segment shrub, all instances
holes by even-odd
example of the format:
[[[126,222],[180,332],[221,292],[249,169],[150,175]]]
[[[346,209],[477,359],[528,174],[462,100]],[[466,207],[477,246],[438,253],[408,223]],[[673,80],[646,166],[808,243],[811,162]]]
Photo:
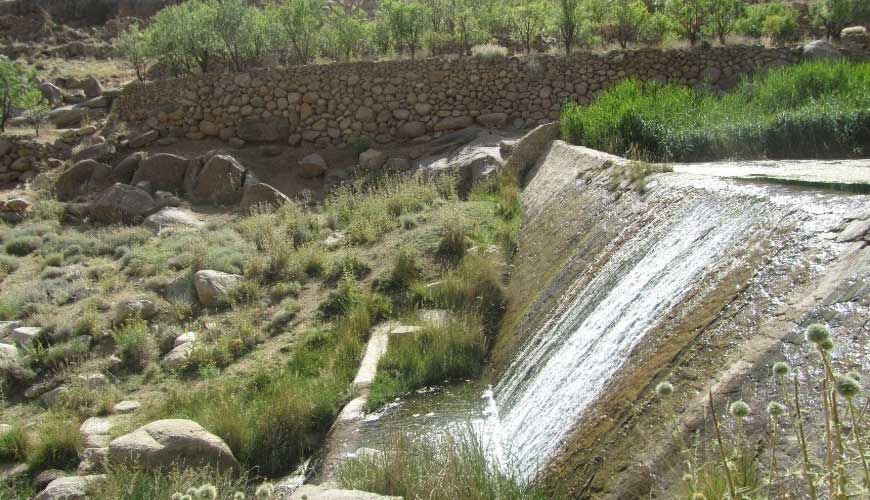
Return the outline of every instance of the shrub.
[[[486,340],[479,320],[472,318],[462,321],[455,320],[444,326],[427,326],[414,334],[392,338],[387,351],[379,363],[378,372],[374,381],[368,403],[370,408],[377,408],[397,397],[416,389],[450,380],[458,380],[478,377],[486,352]]]
[[[18,236],[8,241],[5,245],[5,250],[7,254],[14,255],[19,257],[29,255],[41,247],[42,243],[41,237],[33,236]]]
[[[459,261],[465,254],[468,245],[467,242],[468,222],[457,210],[449,210],[440,220],[439,228],[440,238],[437,249],[437,254],[451,261]]]
[[[409,248],[401,248],[394,258],[392,268],[390,272],[389,281],[390,288],[397,290],[402,290],[406,289],[413,283],[419,279],[422,272],[418,254]]]
[[[79,421],[74,415],[62,412],[53,411],[48,413],[35,434],[36,438],[29,450],[27,458],[27,463],[31,470],[59,469],[64,470],[70,470],[75,468],[79,461],[78,453],[83,445],[81,436],[79,432]]]
[[[122,367],[132,371],[141,371],[156,358],[158,353],[156,341],[146,321],[136,318],[129,321],[114,331],[112,335],[116,344],[119,356],[122,361]]]
[[[356,280],[364,279],[370,273],[371,269],[366,263],[359,259],[356,255],[349,253],[343,253],[336,256],[331,260],[327,277],[327,282],[332,283],[337,283],[340,279],[346,275],[351,277]]]
[[[28,450],[30,446],[30,438],[23,426],[16,425],[0,435],[0,463],[15,463],[24,461]]]
[[[190,468],[179,466],[157,471],[146,471],[140,468],[112,466],[105,471],[105,480],[95,487],[89,498],[104,499],[149,500],[169,500],[175,492],[186,492],[191,486],[195,488],[205,484],[213,485],[221,494],[220,498],[230,499],[235,491],[246,491],[247,474],[235,475],[229,471],[218,472],[208,467]]]
[[[66,366],[77,363],[85,359],[89,355],[90,349],[90,341],[83,339],[74,339],[67,341],[52,345],[46,348],[39,346],[34,347],[29,353],[32,365],[50,370],[58,370]]]
[[[454,311],[464,311],[476,314],[482,319],[487,332],[492,333],[496,331],[506,303],[506,297],[501,278],[501,266],[494,256],[471,254],[464,258],[457,269],[445,276],[440,286],[433,289],[431,299],[436,306],[449,308]]]
[[[4,255],[0,255],[0,280],[13,273],[17,270],[19,266],[17,261],[15,258]]]
[[[507,57],[509,54],[508,48],[493,44],[484,44],[472,47],[471,51],[473,56],[485,60],[493,60]]]

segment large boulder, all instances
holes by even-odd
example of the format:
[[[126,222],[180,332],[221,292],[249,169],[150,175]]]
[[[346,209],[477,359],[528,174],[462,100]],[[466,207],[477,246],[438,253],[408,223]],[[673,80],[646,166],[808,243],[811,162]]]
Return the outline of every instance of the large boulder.
[[[19,346],[26,348],[31,346],[40,335],[42,332],[42,328],[38,327],[19,327],[12,330],[11,338]]]
[[[417,138],[422,136],[426,134],[426,126],[424,123],[417,121],[411,121],[413,122],[408,122],[399,127],[399,133],[402,137],[410,139]]]
[[[171,154],[161,153],[149,157],[143,161],[133,176],[131,183],[135,185],[143,181],[151,182],[152,189],[173,192],[178,192],[183,186],[188,165],[188,160],[182,157]]]
[[[108,457],[110,462],[131,464],[148,469],[164,468],[174,464],[182,464],[194,467],[211,466],[226,470],[239,470],[239,464],[229,447],[218,437],[208,432],[195,422],[181,419],[169,419],[152,422],[130,433],[110,441]]]
[[[112,169],[112,174],[117,181],[127,184],[131,182],[134,175],[143,161],[149,156],[144,152],[134,152],[116,164]]]
[[[147,298],[136,298],[123,300],[116,304],[113,322],[116,326],[124,323],[128,320],[134,317],[138,317],[147,320],[152,318],[157,315],[158,311],[157,305],[154,301]]]
[[[72,160],[76,162],[88,159],[103,162],[108,161],[113,159],[116,152],[116,149],[114,145],[107,143],[99,143],[86,147],[72,155]]]
[[[95,77],[91,76],[82,81],[80,86],[83,91],[88,98],[93,98],[101,96],[103,94],[103,90],[101,84]]]
[[[142,225],[148,228],[157,231],[169,227],[185,227],[200,228],[205,224],[189,211],[180,208],[172,207],[164,207],[157,212],[147,217]]]
[[[834,44],[827,40],[817,40],[808,43],[803,46],[803,55],[804,59],[810,59],[814,60],[819,59],[834,59],[842,57],[842,55],[840,51]]]
[[[47,81],[40,83],[38,87],[42,95],[51,106],[55,106],[63,102],[63,92],[58,87]]]
[[[242,277],[238,275],[209,270],[203,270],[196,273],[194,277],[194,284],[199,302],[206,307],[217,305],[225,301],[230,293],[240,284]]]
[[[128,143],[128,147],[132,149],[140,148],[152,143],[158,140],[160,136],[158,130],[152,130],[136,136],[130,139]]]
[[[307,156],[299,161],[299,176],[307,179],[319,177],[326,173],[328,167],[323,157],[316,153]]]
[[[245,168],[232,157],[225,155],[215,155],[208,160],[198,174],[192,190],[189,194],[195,203],[209,203],[217,205],[229,205],[238,203],[242,195],[242,186],[245,175]]]
[[[86,194],[103,190],[114,183],[111,166],[92,160],[84,160],[75,164],[60,175],[55,183],[55,192],[59,201],[69,201]]]
[[[381,168],[387,160],[387,154],[381,151],[373,149],[369,149],[361,154],[359,158],[359,166],[364,169],[369,170],[377,170]]]
[[[138,188],[123,184],[117,183],[103,192],[101,196],[90,205],[88,211],[90,215],[94,220],[105,223],[132,222],[150,215],[156,208],[156,203],[150,194]]]
[[[66,128],[79,126],[84,118],[89,112],[89,110],[85,108],[77,108],[73,106],[65,106],[63,107],[57,108],[49,113],[48,118],[56,128]]]
[[[188,342],[177,345],[162,359],[161,364],[166,370],[180,370],[186,365],[189,358],[195,347],[195,342]]]
[[[246,184],[240,204],[240,209],[245,212],[249,212],[259,207],[261,208],[274,209],[290,201],[288,197],[275,188],[268,184],[262,183],[257,183],[253,184]]]
[[[271,142],[286,141],[289,136],[289,124],[286,119],[278,118],[259,118],[242,120],[239,125],[237,130],[237,134],[240,139],[251,142]]]
[[[76,476],[64,477],[53,480],[44,490],[34,497],[34,500],[83,500],[88,498],[89,489],[93,488],[105,481],[105,475],[90,475],[88,476]]]

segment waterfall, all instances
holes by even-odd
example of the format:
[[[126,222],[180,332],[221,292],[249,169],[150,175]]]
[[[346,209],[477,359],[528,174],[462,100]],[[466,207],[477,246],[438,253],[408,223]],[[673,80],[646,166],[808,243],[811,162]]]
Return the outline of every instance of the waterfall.
[[[626,231],[634,231],[594,274],[577,276],[539,329],[527,339],[495,390],[500,417],[500,432],[505,450],[510,456],[509,467],[522,477],[530,479],[558,452],[580,416],[594,402],[640,341],[696,287],[701,279],[722,262],[731,246],[751,231],[753,218],[745,206],[732,206],[719,200],[683,200],[675,213],[645,226],[630,225]]]

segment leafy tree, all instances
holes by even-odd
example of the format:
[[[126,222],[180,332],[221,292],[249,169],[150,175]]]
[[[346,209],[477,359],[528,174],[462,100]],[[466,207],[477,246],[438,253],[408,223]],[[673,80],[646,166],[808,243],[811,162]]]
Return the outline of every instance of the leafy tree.
[[[134,69],[137,77],[140,81],[144,81],[145,77],[145,72],[149,62],[149,58],[147,40],[145,35],[140,29],[138,24],[132,24],[130,28],[119,36],[115,43],[116,50]]]
[[[27,121],[33,126],[36,136],[39,137],[39,131],[48,120],[49,114],[52,108],[37,86],[35,78],[28,81],[27,88],[20,96],[17,103],[17,107],[27,110]]]
[[[549,30],[555,13],[552,2],[548,0],[520,0],[513,8],[514,14],[514,21],[511,26],[513,38],[522,45],[528,55],[531,53],[532,43],[537,39],[544,36]]]
[[[454,43],[460,50],[460,54],[465,55],[470,55],[472,47],[480,43],[484,43],[489,39],[488,32],[483,28],[479,14],[478,8],[481,7],[476,0],[453,0],[451,20]]]
[[[787,14],[775,15],[767,16],[764,20],[762,28],[762,33],[770,38],[776,45],[781,45],[789,41],[793,41],[797,36],[798,25],[796,16]]]
[[[0,55],[0,131],[5,131],[6,123],[12,116],[13,111],[23,109],[43,113],[42,105],[47,109],[48,105],[38,88],[35,72]]]
[[[766,23],[766,19],[770,17],[793,18],[796,23],[797,17],[797,11],[792,7],[779,3],[763,4],[751,5],[746,8],[744,16],[735,23],[735,31],[749,37],[758,38],[768,35],[775,25],[785,26],[787,23],[780,21]],[[765,24],[769,25],[765,30]]]
[[[390,31],[393,43],[398,50],[407,49],[410,54],[412,60],[415,60],[416,52],[420,49],[427,19],[423,5],[415,2],[409,3],[400,0],[385,0],[381,3],[379,14]]]
[[[672,30],[672,26],[670,18],[661,12],[656,12],[648,17],[643,24],[638,35],[638,40],[642,43],[649,46],[655,46],[661,44]]]
[[[323,0],[288,0],[280,6],[279,13],[281,23],[299,64],[307,64],[314,60],[320,47],[321,37],[325,21]]]
[[[326,36],[327,44],[327,50],[337,61],[350,61],[355,54],[363,54],[367,52],[372,34],[371,24],[363,14],[344,15],[341,10],[339,13],[329,16],[327,23],[328,28]]]
[[[862,18],[862,10],[870,11],[867,0],[815,0],[810,7],[810,16],[813,24],[824,31],[827,38],[839,38],[842,30],[850,24],[857,21]]]
[[[720,0],[668,0],[664,8],[673,21],[676,29],[681,36],[689,41],[690,46],[694,47],[700,39],[703,30],[710,21],[710,16],[711,4]]]
[[[580,0],[558,0],[558,6],[557,21],[562,43],[566,54],[570,54],[576,43],[582,22],[581,17],[579,12]]]
[[[606,22],[609,28],[610,33],[622,48],[626,48],[628,43],[636,41],[641,28],[650,15],[645,4],[640,0],[612,0],[609,5],[606,16]]]
[[[155,15],[151,24],[146,32],[146,37],[148,49],[147,53],[164,64],[177,75],[191,73],[196,69],[204,73],[209,71],[212,57],[217,51],[218,42],[210,24],[210,5],[202,0],[190,0],[181,4],[164,8]]]
[[[217,40],[219,53],[231,63],[235,71],[243,71],[247,63],[257,55],[258,50],[258,33],[261,27],[259,23],[258,9],[248,6],[245,0],[211,0],[207,6],[208,24]]]
[[[744,14],[746,7],[744,0],[715,0],[710,3],[710,22],[709,26],[713,34],[718,38],[721,45],[726,45],[726,38],[734,29],[737,22]]]

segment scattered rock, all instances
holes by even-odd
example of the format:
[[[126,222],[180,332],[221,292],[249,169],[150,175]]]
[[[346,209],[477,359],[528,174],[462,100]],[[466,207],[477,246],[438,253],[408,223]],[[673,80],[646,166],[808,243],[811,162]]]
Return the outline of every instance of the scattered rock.
[[[836,240],[838,242],[848,242],[861,240],[866,234],[870,233],[870,220],[854,220],[848,224],[842,232],[838,236]]]
[[[79,431],[83,439],[85,448],[103,448],[107,446],[111,440],[111,435],[112,423],[108,418],[98,417],[91,417],[83,422],[80,427]]]
[[[12,339],[18,346],[25,347],[29,347],[38,337],[42,332],[42,328],[36,327],[19,327],[12,330]]]
[[[45,489],[34,498],[34,500],[83,500],[87,498],[87,494],[89,489],[94,487],[105,481],[105,475],[90,475],[86,476],[74,476],[58,478],[49,483]]]
[[[122,300],[115,307],[115,311],[113,321],[114,325],[121,325],[131,318],[138,317],[142,319],[148,320],[157,315],[158,311],[157,306],[151,299],[143,298]]]
[[[165,296],[168,301],[174,304],[187,304],[192,305],[197,301],[196,292],[193,283],[189,277],[185,275],[174,279],[165,287]]]
[[[286,119],[278,118],[264,118],[260,119],[252,119],[242,120],[239,124],[237,132],[238,137],[242,140],[252,142],[269,142],[286,141],[289,136],[289,125]]]
[[[426,135],[426,126],[423,122],[413,121],[400,126],[398,131],[401,137],[407,138],[411,139],[420,137]]]
[[[146,468],[157,468],[167,466],[173,463],[182,462],[188,466],[213,466],[223,469],[239,470],[239,464],[226,444],[220,438],[209,433],[194,421],[180,419],[169,419],[152,422],[128,434],[115,439],[109,445],[109,459],[113,462],[133,464]]]
[[[190,331],[192,332],[187,332],[180,335],[175,339],[174,344],[174,348],[184,344],[189,343],[195,342],[197,338],[197,333]]]
[[[46,405],[46,407],[50,408],[57,404],[61,397],[69,392],[69,388],[65,386],[59,386],[42,394],[41,398],[42,402]]]
[[[87,159],[77,163],[62,173],[58,178],[55,184],[55,193],[60,201],[69,201],[86,194],[103,190],[112,185],[114,181],[111,167],[103,163],[98,162],[92,159]]]
[[[146,218],[143,224],[146,227],[155,231],[159,231],[164,228],[169,227],[178,226],[196,228],[201,228],[205,224],[189,211],[180,208],[170,207],[165,207]]]
[[[177,370],[183,368],[186,364],[189,357],[195,346],[193,342],[181,344],[165,355],[161,362],[161,365],[168,370]]]
[[[242,184],[245,174],[245,168],[232,157],[225,155],[215,155],[207,161],[197,177],[193,189],[189,194],[195,203],[211,203],[217,205],[229,205],[238,203],[241,197]]]
[[[451,117],[445,118],[438,122],[434,127],[434,132],[440,132],[465,128],[471,126],[473,123],[473,118],[466,116],[462,116],[458,117]]]
[[[290,500],[402,500],[402,497],[392,496],[383,496],[378,494],[353,490],[329,489],[323,486],[307,485],[303,485],[290,496]]]
[[[26,199],[20,198],[15,198],[2,203],[2,207],[0,207],[0,211],[19,213],[24,213],[29,211],[32,207],[32,203]]]
[[[834,44],[827,40],[817,40],[808,43],[803,46],[803,57],[806,59],[834,59],[842,56],[839,49]]]
[[[100,197],[89,206],[88,211],[94,220],[105,223],[130,222],[147,216],[157,208],[154,199],[146,192],[132,186],[117,183],[104,191]]]
[[[359,158],[359,164],[361,168],[368,170],[377,170],[381,168],[387,160],[387,154],[381,151],[373,149],[369,149],[361,154]]]
[[[246,183],[240,204],[240,209],[245,212],[249,212],[256,207],[263,207],[276,208],[290,201],[288,197],[269,184],[261,183]]]
[[[124,400],[114,405],[113,409],[113,413],[118,414],[129,414],[134,413],[140,409],[141,405],[139,402],[135,401]]]
[[[94,373],[86,375],[81,375],[77,378],[84,384],[84,386],[92,390],[94,390],[108,386],[110,383],[107,377],[100,373]],[[88,340],[88,344],[90,343]]]
[[[174,192],[179,192],[183,185],[188,164],[188,160],[182,157],[176,155],[161,153],[149,157],[143,161],[133,177],[131,181],[134,185],[141,181],[149,181],[155,190],[160,190]]]
[[[76,471],[79,476],[94,474],[102,471],[106,462],[108,451],[108,447],[101,447],[99,448],[85,448],[80,454],[80,462]]]
[[[112,176],[119,182],[129,184],[141,164],[147,157],[147,153],[143,152],[135,152],[123,159],[112,168]]]
[[[494,128],[504,128],[507,124],[508,117],[506,113],[490,113],[478,116],[476,120],[481,125],[485,127]]]
[[[57,108],[49,113],[48,118],[56,128],[62,128],[75,127],[80,125],[85,115],[90,111],[86,108],[79,108],[72,106],[65,106],[63,107]]]
[[[84,92],[86,97],[90,98],[94,98],[102,95],[103,91],[102,87],[99,81],[92,76],[87,78],[81,82],[80,87]]]
[[[231,291],[238,286],[241,281],[242,277],[238,275],[225,273],[211,270],[203,270],[196,273],[194,277],[194,284],[200,304],[208,307],[216,305],[225,301]]]
[[[323,243],[325,247],[329,250],[333,250],[338,248],[344,244],[346,240],[346,236],[342,233],[338,232],[334,232],[325,239]]]
[[[867,36],[867,29],[863,26],[850,26],[852,27],[847,27],[841,30],[840,36],[844,38],[853,37],[862,38]]]
[[[40,83],[38,87],[41,93],[48,103],[52,106],[56,106],[63,102],[63,92],[56,86],[50,82],[46,81],[41,83]]]
[[[324,174],[328,169],[327,165],[323,157],[316,153],[307,156],[299,161],[299,176],[303,178],[309,179],[318,177]]]
[[[64,471],[54,469],[50,469],[41,472],[35,476],[32,483],[35,491],[42,491],[48,484],[57,479],[67,477],[68,474]]]
[[[139,135],[129,140],[128,147],[132,149],[135,149],[143,147],[152,143],[159,139],[159,132],[155,130],[151,130],[147,132]]]

